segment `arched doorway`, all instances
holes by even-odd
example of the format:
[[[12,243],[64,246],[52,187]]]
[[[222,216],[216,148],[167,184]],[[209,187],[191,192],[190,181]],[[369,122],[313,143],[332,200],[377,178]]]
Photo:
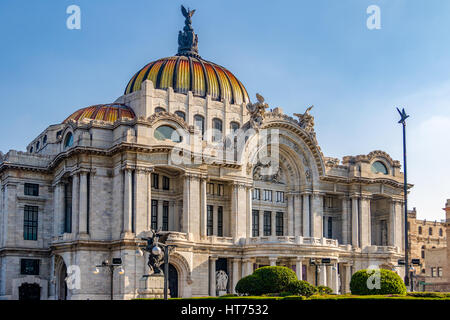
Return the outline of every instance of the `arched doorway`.
[[[178,297],[178,272],[175,267],[171,264],[169,262],[169,269],[168,280],[169,284],[170,296],[171,298],[175,298]],[[163,271],[164,269],[164,264],[161,267]]]
[[[38,283],[23,283],[19,288],[19,300],[40,300],[41,288]]]

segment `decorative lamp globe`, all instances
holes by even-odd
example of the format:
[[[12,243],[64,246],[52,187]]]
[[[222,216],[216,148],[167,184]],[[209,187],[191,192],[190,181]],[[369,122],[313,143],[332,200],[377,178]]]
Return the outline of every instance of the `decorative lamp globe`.
[[[156,246],[155,245],[152,249],[152,254],[156,256],[157,256],[161,255],[162,251],[160,247]]]

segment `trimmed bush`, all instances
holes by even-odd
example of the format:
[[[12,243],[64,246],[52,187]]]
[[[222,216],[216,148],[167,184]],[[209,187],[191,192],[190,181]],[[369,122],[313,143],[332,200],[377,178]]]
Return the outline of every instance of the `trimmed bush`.
[[[316,293],[316,289],[314,286],[303,280],[298,280],[291,282],[288,286],[288,292],[292,295],[298,295],[308,297]]]
[[[332,293],[333,291],[330,287],[322,285],[320,285],[316,287],[317,291],[318,294],[323,295],[327,295]]]
[[[372,270],[363,269],[354,273],[351,279],[350,288],[352,294],[359,295],[376,295],[393,294],[406,295],[406,287],[403,281],[398,274],[392,271],[384,269],[370,269]]]
[[[286,267],[278,266],[269,266],[257,269],[253,274],[245,277],[238,281],[235,290],[242,295],[252,295],[277,294],[289,291],[288,286],[290,283],[298,280],[294,271]]]
[[[237,282],[235,289],[238,294],[245,295],[260,295],[260,279],[252,274],[242,278]]]
[[[259,294],[274,293],[279,293],[288,291],[288,285],[292,282],[297,281],[296,273],[292,270],[286,267],[278,266],[268,266],[259,268],[253,273],[254,276],[259,278]]]

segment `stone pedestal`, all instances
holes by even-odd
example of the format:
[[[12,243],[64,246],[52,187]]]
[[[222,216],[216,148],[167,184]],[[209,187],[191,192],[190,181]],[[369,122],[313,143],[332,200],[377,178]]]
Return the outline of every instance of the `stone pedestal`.
[[[159,298],[164,299],[164,275],[151,275],[149,276],[145,276],[140,279],[138,294],[138,298]]]
[[[227,291],[221,291],[219,290],[217,295],[220,296],[226,295],[227,293]]]

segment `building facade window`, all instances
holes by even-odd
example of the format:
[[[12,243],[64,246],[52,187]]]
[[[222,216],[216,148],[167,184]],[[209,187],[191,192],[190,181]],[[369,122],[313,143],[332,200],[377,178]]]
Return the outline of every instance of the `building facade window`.
[[[436,268],[435,267],[431,267],[431,277],[436,277]]]
[[[36,206],[30,206],[26,205],[24,208],[24,221],[23,232],[24,240],[37,240],[38,230],[38,207]]]
[[[154,131],[154,137],[158,140],[162,141],[166,140],[170,140],[173,142],[177,142],[177,143],[182,141],[182,138],[175,128],[172,127],[167,125],[163,125],[159,127]]]
[[[209,236],[213,235],[213,207],[212,205],[208,205],[207,208],[207,236]]]
[[[39,259],[21,259],[20,262],[20,274],[25,275],[39,275],[39,271],[40,261]]]
[[[264,191],[264,196],[263,200],[266,201],[272,202],[272,190],[267,190],[266,188]]]
[[[280,203],[284,203],[284,192],[280,191],[276,191],[276,202]]]
[[[438,277],[442,277],[443,273],[442,272],[442,267],[437,267],[437,275]]]
[[[277,212],[276,215],[276,235],[279,236],[283,236],[283,228],[284,230],[283,221],[283,212]]]
[[[254,209],[252,211],[252,236],[255,237],[259,237],[259,211]]]
[[[38,184],[26,183],[24,185],[24,193],[25,195],[34,196],[39,196],[39,186]]]
[[[328,223],[327,238],[332,239],[332,225],[333,221],[332,217],[328,217]]]
[[[238,130],[240,126],[238,122],[234,122],[234,121],[230,123],[230,129],[233,134],[235,134],[237,130]]]
[[[71,233],[72,231],[72,182],[70,178],[69,182],[64,184],[64,233]]]
[[[388,174],[388,170],[386,166],[380,161],[377,161],[373,163],[371,167],[371,171],[374,173],[381,173],[386,175]]]
[[[165,176],[163,176],[162,179],[162,184],[163,184],[162,186],[163,190],[169,190],[170,188],[170,181],[169,177]]]
[[[162,231],[168,231],[169,229],[169,203],[168,201],[164,201],[163,204],[163,213],[162,217],[163,221],[162,222]]]
[[[421,256],[423,260],[425,257],[425,246],[422,246],[421,251]]]
[[[195,128],[201,132],[202,137],[204,136],[205,130],[204,121],[204,117],[200,115],[195,115],[194,118],[194,124]]]
[[[422,235],[422,228],[420,225],[418,228],[418,234],[421,235]]]
[[[186,117],[184,112],[182,111],[175,111],[175,114],[180,117],[184,120],[186,120]]]
[[[158,224],[158,200],[152,200],[151,203],[151,227],[153,230],[157,230]]]
[[[219,237],[223,237],[223,208],[222,206],[218,206],[217,223],[217,232]]]
[[[217,187],[217,195],[222,196],[224,195],[224,185],[222,184],[218,184]]]
[[[214,183],[207,183],[207,193],[213,195],[214,195]]]
[[[222,124],[222,120],[218,119],[219,118],[214,118],[212,121],[213,132],[212,141],[215,142],[221,141],[222,137],[222,129],[223,131]]]
[[[269,211],[265,211],[264,214],[264,236],[270,236],[271,234],[272,225],[271,220],[271,212]]]
[[[439,236],[442,237],[443,235],[443,230],[441,227],[439,230]]]
[[[260,200],[261,198],[260,193],[260,189],[258,188],[254,188],[252,192],[252,196],[253,200]]]
[[[73,140],[73,135],[70,131],[66,136],[64,142],[64,147],[65,149],[71,147],[73,144],[74,138]]]
[[[151,176],[152,180],[152,184],[151,186],[156,189],[159,189],[159,174],[155,173],[152,173]]]
[[[430,236],[433,235],[433,230],[430,226],[429,230],[429,234]]]
[[[156,107],[155,109],[155,113],[164,112],[166,111],[164,108],[160,107]]]

